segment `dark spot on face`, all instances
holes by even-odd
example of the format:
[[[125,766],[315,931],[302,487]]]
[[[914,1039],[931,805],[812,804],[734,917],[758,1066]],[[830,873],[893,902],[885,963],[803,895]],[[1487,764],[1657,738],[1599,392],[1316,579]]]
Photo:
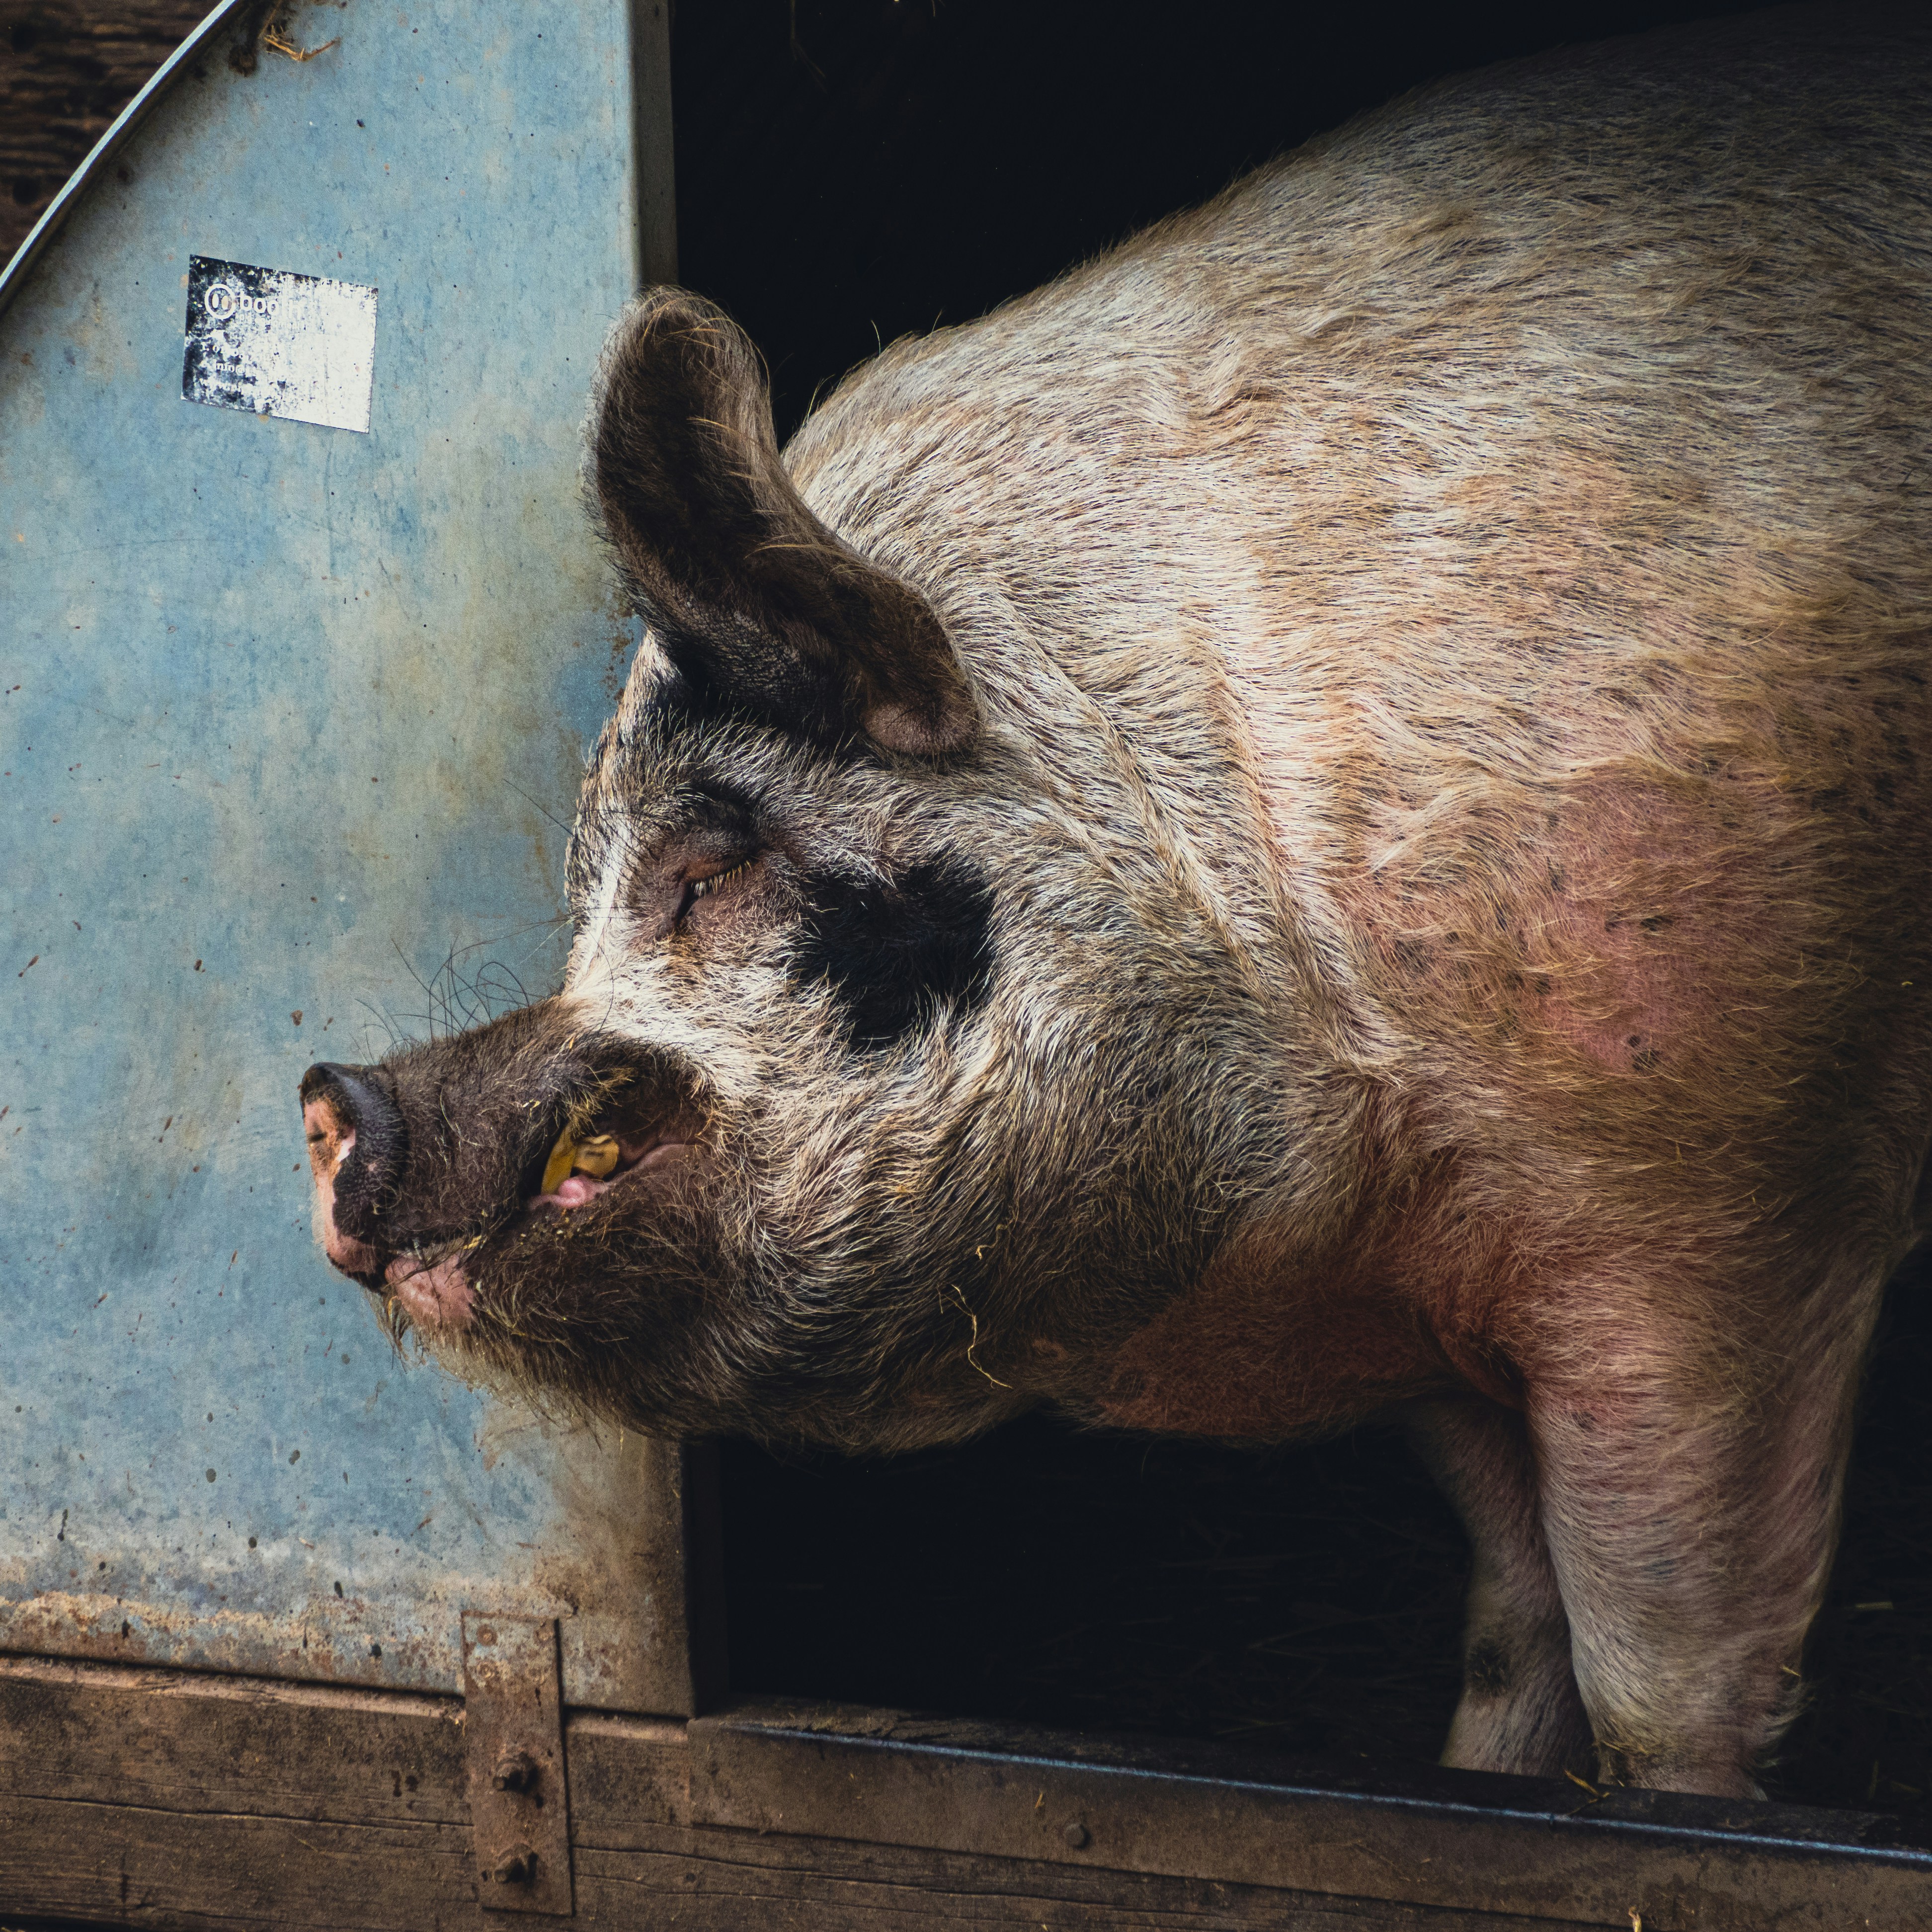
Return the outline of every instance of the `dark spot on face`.
[[[943,1006],[969,1009],[982,1000],[990,982],[992,894],[984,882],[965,864],[949,859],[913,866],[889,884],[820,874],[804,882],[808,910],[792,951],[793,974],[801,985],[828,981],[853,1044],[862,1049],[888,1046],[932,1018]]]
[[[1646,932],[1654,931],[1672,925],[1675,922],[1671,916],[1654,914],[1644,916],[1640,922],[1640,928]]]
[[[1497,1697],[1509,1690],[1511,1676],[1510,1660],[1504,1646],[1490,1636],[1478,1637],[1470,1644],[1465,1658],[1464,1682],[1468,1691],[1479,1696]]]

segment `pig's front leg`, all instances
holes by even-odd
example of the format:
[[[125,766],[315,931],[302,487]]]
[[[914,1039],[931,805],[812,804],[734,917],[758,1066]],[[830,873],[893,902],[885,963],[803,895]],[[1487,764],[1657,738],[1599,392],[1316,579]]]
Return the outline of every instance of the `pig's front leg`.
[[[1802,1646],[1825,1588],[1836,1534],[1856,1382],[1886,1274],[1881,1267],[1862,1283],[1831,1282],[1818,1287],[1781,1322],[1768,1312],[1749,1344],[1722,1355],[1679,1316],[1633,1310],[1580,1348],[1574,1336],[1548,1375],[1528,1374],[1527,1414],[1542,1492],[1542,1521],[1570,1627],[1574,1670],[1597,1743],[1600,1775],[1617,1783],[1723,1796],[1758,1796],[1757,1769],[1799,1706]]]
[[[1420,1405],[1408,1417],[1412,1442],[1461,1518],[1473,1548],[1463,1645],[1463,1687],[1442,1761],[1459,1767],[1548,1776],[1588,1765],[1591,1731],[1572,1670],[1569,1625],[1540,1520],[1540,1499],[1526,1424],[1521,1414],[1478,1397]]]

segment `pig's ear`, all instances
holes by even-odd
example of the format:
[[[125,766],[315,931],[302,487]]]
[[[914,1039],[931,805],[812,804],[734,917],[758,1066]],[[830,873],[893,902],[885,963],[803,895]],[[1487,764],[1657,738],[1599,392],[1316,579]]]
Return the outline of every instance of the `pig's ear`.
[[[942,625],[920,593],[851,551],[805,506],[779,462],[766,380],[757,352],[742,331],[713,306],[682,290],[650,290],[619,322],[604,350],[588,428],[587,470],[607,535],[631,587],[668,655],[688,681],[756,716],[824,740],[860,731],[889,749],[930,755],[957,748],[974,736],[979,722],[972,695]]]

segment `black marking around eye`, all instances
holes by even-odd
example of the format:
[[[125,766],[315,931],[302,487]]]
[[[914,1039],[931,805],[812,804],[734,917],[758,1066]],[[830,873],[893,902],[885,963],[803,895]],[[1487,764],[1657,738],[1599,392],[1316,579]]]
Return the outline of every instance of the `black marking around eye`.
[[[808,910],[791,950],[794,975],[802,985],[828,981],[854,1046],[866,1049],[890,1046],[932,1018],[944,1005],[970,1010],[982,1000],[992,980],[991,892],[973,869],[956,860],[940,860],[913,866],[889,884],[818,874],[802,881]]]

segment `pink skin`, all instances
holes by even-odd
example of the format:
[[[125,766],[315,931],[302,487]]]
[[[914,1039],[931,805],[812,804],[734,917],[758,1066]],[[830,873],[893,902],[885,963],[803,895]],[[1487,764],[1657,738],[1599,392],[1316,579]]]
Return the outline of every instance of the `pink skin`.
[[[431,1264],[416,1256],[404,1256],[388,1262],[384,1276],[392,1292],[409,1312],[412,1324],[424,1330],[460,1328],[467,1324],[473,1310],[473,1294],[458,1258],[452,1255]]]
[[[367,1276],[382,1264],[374,1248],[339,1231],[334,1220],[334,1175],[356,1142],[353,1130],[345,1131],[326,1100],[319,1098],[306,1103],[303,1121],[317,1194],[316,1214],[322,1245],[330,1263],[345,1273]],[[403,1256],[390,1262],[383,1272],[392,1290],[409,1310],[412,1320],[428,1329],[460,1325],[468,1319],[472,1307],[472,1293],[454,1257],[428,1267],[416,1257]]]
[[[376,1250],[340,1232],[334,1220],[334,1175],[355,1143],[354,1131],[344,1129],[326,1100],[317,1098],[304,1107],[304,1125],[316,1186],[317,1232],[330,1264],[345,1273],[367,1276],[382,1264]],[[473,1314],[475,1296],[458,1257],[452,1254],[432,1263],[418,1256],[406,1255],[392,1258],[382,1270],[389,1291],[404,1306],[414,1324],[425,1330],[448,1330],[466,1326]],[[620,1165],[607,1179],[598,1180],[582,1174],[568,1174],[554,1191],[533,1198],[526,1207],[564,1212],[586,1204],[631,1174],[670,1166],[691,1153],[688,1142],[660,1137],[620,1140]]]
[[[316,1192],[316,1220],[319,1235],[330,1264],[345,1273],[367,1274],[374,1270],[379,1259],[374,1249],[338,1230],[334,1220],[334,1174],[356,1142],[353,1130],[344,1130],[326,1100],[318,1098],[304,1105],[303,1119]]]

